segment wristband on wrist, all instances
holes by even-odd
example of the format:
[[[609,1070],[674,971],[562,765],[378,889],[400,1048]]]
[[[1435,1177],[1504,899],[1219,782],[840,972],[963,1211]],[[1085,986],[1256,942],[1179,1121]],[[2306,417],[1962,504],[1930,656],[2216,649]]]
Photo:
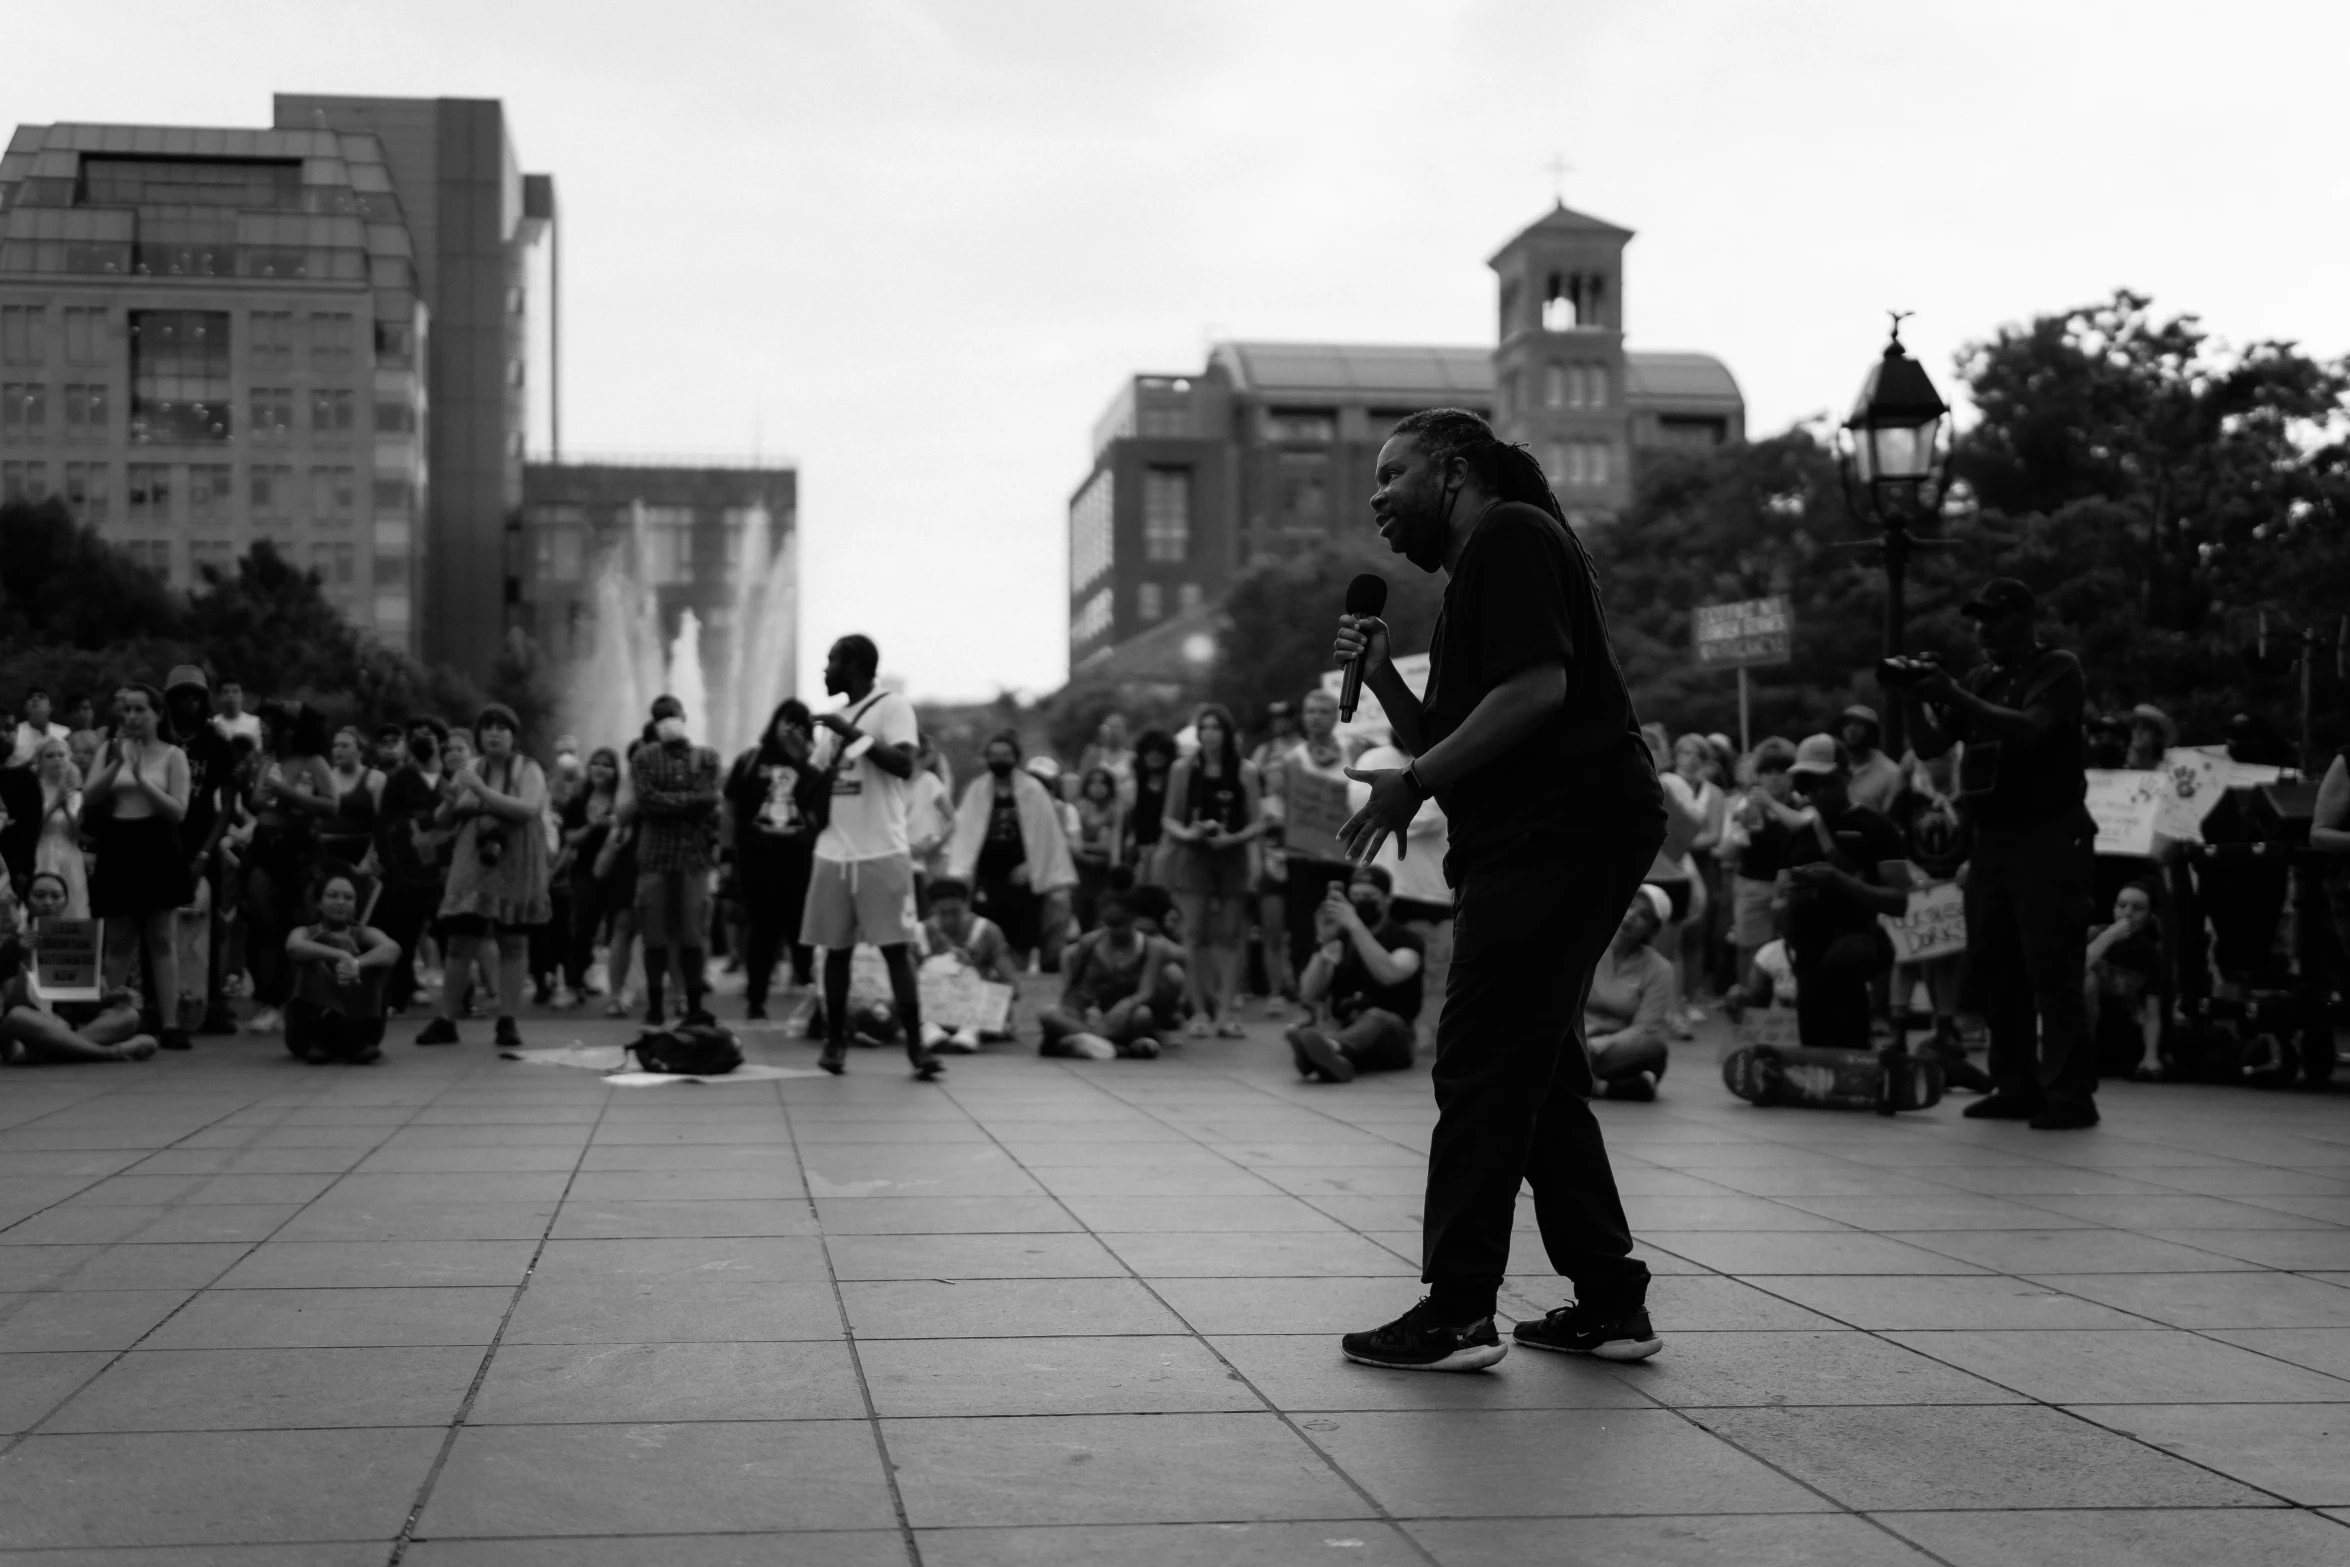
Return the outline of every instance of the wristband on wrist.
[[[1418,763],[1416,758],[1401,771],[1404,780],[1413,792],[1416,800],[1423,802],[1432,797],[1433,790],[1424,782],[1418,772]]]

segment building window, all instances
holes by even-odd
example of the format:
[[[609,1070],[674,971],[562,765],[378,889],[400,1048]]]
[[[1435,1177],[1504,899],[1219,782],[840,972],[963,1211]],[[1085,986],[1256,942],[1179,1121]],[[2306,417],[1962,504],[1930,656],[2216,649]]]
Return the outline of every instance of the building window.
[[[314,467],[310,470],[311,488],[311,515],[315,522],[347,526],[354,519],[356,508],[356,469],[346,466],[328,467]]]
[[[64,312],[66,363],[73,365],[100,365],[106,363],[106,310],[102,307],[65,307]]]
[[[110,519],[110,468],[105,462],[69,462],[64,465],[64,497],[80,522],[93,526],[102,525]]]
[[[295,340],[294,315],[290,312],[253,311],[249,318],[249,363],[254,372],[289,372],[293,367]]]
[[[131,437],[135,441],[225,443],[231,434],[230,317],[226,311],[131,311]]]
[[[315,437],[329,441],[339,441],[347,438],[352,430],[354,414],[354,393],[348,389],[315,389],[310,393],[311,413],[311,428]]]
[[[170,465],[133,463],[128,466],[128,515],[132,522],[165,522],[170,520]]]
[[[1070,581],[1072,592],[1080,592],[1112,568],[1115,553],[1113,519],[1114,473],[1106,467],[1094,473],[1071,503],[1069,518]]]
[[[234,545],[226,539],[198,539],[189,542],[190,578],[192,583],[201,585],[235,577]]]
[[[1567,406],[1571,400],[1579,404],[1580,391],[1579,372],[1576,368],[1552,364],[1544,368],[1544,405],[1551,408]]]
[[[1177,590],[1177,606],[1179,614],[1190,614],[1201,608],[1203,601],[1202,587],[1196,582],[1187,581],[1179,584]]]
[[[1268,409],[1263,416],[1263,434],[1267,441],[1274,442],[1326,444],[1336,439],[1336,419],[1334,414],[1325,410]]]
[[[1291,524],[1318,528],[1326,522],[1328,510],[1327,457],[1319,453],[1284,453],[1279,454],[1277,467],[1278,483],[1277,504],[1282,517]]]
[[[1156,563],[1182,563],[1188,559],[1191,529],[1191,470],[1187,468],[1151,468],[1144,469],[1142,480],[1144,559]]]
[[[1541,463],[1550,482],[1554,486],[1569,482],[1570,450],[1568,443],[1554,441],[1545,444],[1542,452]]]
[[[312,313],[309,318],[311,372],[317,375],[343,376],[350,374],[353,364],[353,316],[348,313]]]
[[[340,598],[348,595],[355,582],[356,546],[348,542],[319,542],[310,546],[311,567],[331,596]]]
[[[1136,586],[1136,613],[1138,620],[1146,624],[1155,622],[1164,617],[1163,588],[1158,582],[1145,581]]]
[[[233,512],[233,468],[226,464],[193,464],[188,469],[189,514],[193,521],[218,521],[231,519]]]
[[[645,526],[642,538],[644,581],[654,584],[678,584],[692,581],[694,572],[693,511],[685,507],[644,507],[643,512]]]
[[[280,387],[254,387],[250,393],[251,425],[254,439],[264,441],[284,441],[289,437],[293,423],[294,395],[292,389]]]
[[[251,516],[256,520],[287,520],[293,515],[295,470],[289,466],[272,466],[256,464],[249,470]]]
[[[374,327],[376,361],[379,368],[413,369],[415,352],[415,332],[409,323],[378,320]]]
[[[66,438],[70,440],[104,440],[110,432],[109,391],[105,385],[69,384],[64,389],[64,422]]]
[[[1607,367],[1600,365],[1585,366],[1587,405],[1594,408],[1606,408],[1610,402],[1610,377]]]
[[[46,384],[34,382],[0,384],[0,436],[13,441],[40,440],[46,437],[48,396]]]
[[[0,308],[0,363],[12,366],[39,366],[46,363],[45,306],[9,306]]]
[[[1105,587],[1093,595],[1073,618],[1071,624],[1071,641],[1082,645],[1099,637],[1111,630],[1113,619],[1113,602],[1111,589]]]
[[[167,581],[170,577],[172,548],[170,539],[134,539],[125,541],[121,547],[133,562]]]
[[[377,401],[374,406],[374,430],[377,435],[400,435],[413,434],[417,428],[416,410],[408,401]]]
[[[540,525],[535,531],[534,570],[539,581],[557,583],[569,583],[583,580],[585,573],[585,538],[583,529],[573,524]]]
[[[1611,446],[1604,442],[1588,442],[1588,454],[1589,482],[1595,486],[1605,486],[1611,482]]]
[[[49,491],[46,463],[37,461],[9,461],[0,464],[0,501],[38,502],[47,498]]]
[[[414,488],[410,480],[402,476],[378,474],[372,481],[372,507],[378,517],[404,517],[410,515],[413,506]]]

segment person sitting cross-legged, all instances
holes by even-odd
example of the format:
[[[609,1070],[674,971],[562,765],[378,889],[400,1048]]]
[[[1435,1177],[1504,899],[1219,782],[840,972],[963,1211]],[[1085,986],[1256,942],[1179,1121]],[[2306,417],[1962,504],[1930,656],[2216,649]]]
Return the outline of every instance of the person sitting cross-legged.
[[[1894,950],[1878,919],[1905,911],[1910,878],[1906,843],[1885,816],[1852,801],[1850,765],[1843,744],[1822,733],[1803,740],[1790,772],[1791,790],[1813,810],[1810,828],[1792,834],[1781,875],[1787,890],[1787,936],[1796,980],[1799,1037],[1806,1048],[1867,1049],[1871,1042],[1872,985],[1891,970]]]
[[[284,947],[294,971],[292,994],[284,1011],[287,1049],[314,1066],[338,1059],[364,1065],[379,1060],[385,1025],[385,991],[390,972],[401,956],[400,946],[379,929],[358,922],[359,902],[355,879],[346,873],[330,873],[321,881],[315,899],[319,920],[290,932]]]
[[[1146,935],[1136,926],[1129,888],[1114,882],[1101,896],[1096,907],[1100,925],[1082,937],[1064,958],[1064,991],[1061,1003],[1040,1013],[1040,1055],[1105,1059],[1120,1056],[1149,1059],[1161,1053],[1155,1030],[1162,1025],[1146,998],[1161,993],[1165,947],[1162,939]]]
[[[1393,879],[1383,866],[1357,866],[1347,883],[1333,882],[1315,913],[1316,949],[1298,983],[1302,1000],[1320,1007],[1330,1028],[1300,1022],[1285,1033],[1300,1074],[1322,1082],[1346,1083],[1360,1071],[1398,1070],[1411,1066],[1416,1050],[1416,1019],[1423,1003],[1425,943],[1419,934],[1389,917]]]
[[[117,989],[95,1002],[53,1003],[43,1000],[30,982],[43,921],[66,916],[68,890],[64,880],[53,872],[36,872],[26,887],[24,934],[0,941],[0,1062],[23,1064],[146,1060],[157,1052],[157,1039],[140,1031],[139,1010],[133,993]]]
[[[916,955],[923,968],[942,961],[976,973],[984,981],[1017,987],[1011,949],[1004,932],[996,923],[974,912],[971,886],[959,878],[945,875],[929,884],[930,917],[923,921],[916,934]],[[983,1039],[976,1029],[967,1027],[948,1028],[927,1018],[922,1025],[925,1046],[935,1051],[966,1054],[975,1053]]]
[[[1604,1097],[1652,1101],[1668,1063],[1674,998],[1673,966],[1652,944],[1667,923],[1672,905],[1668,893],[1650,882],[1640,885],[1622,916],[1617,933],[1595,968],[1584,1006],[1583,1037],[1595,1081]]]

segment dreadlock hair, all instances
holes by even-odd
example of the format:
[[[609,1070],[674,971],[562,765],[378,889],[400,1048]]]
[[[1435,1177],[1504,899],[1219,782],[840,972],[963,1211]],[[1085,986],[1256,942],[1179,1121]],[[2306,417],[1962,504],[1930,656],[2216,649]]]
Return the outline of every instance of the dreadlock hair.
[[[1413,437],[1432,464],[1443,466],[1457,458],[1465,462],[1474,481],[1502,501],[1537,505],[1563,524],[1566,520],[1543,469],[1524,445],[1502,443],[1482,416],[1457,407],[1421,410],[1405,416],[1392,427],[1391,435]]]

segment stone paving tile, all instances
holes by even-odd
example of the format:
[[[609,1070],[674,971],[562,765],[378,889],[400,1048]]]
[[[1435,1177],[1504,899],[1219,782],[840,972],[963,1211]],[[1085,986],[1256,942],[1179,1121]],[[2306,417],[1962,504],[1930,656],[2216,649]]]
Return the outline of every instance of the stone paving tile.
[[[1367,1371],[1344,1360],[1331,1334],[1217,1334],[1207,1341],[1277,1408],[1293,1412],[1490,1410],[1499,1409],[1641,1409],[1654,1407],[1646,1395],[1594,1360],[1513,1350],[1498,1366],[1475,1376],[1415,1375]]]
[[[314,1206],[287,1216],[271,1238],[286,1241],[370,1241],[536,1240],[546,1234],[559,1206],[553,1199],[533,1203],[486,1198],[476,1201],[454,1200],[375,1205]]]
[[[1263,1278],[1290,1277],[1363,1277],[1394,1273],[1411,1278],[1417,1270],[1381,1246],[1352,1234],[1278,1231],[1268,1232],[1225,1231],[1212,1234],[1177,1232],[1103,1233],[1099,1240],[1117,1260],[1143,1278],[1214,1277]]]
[[[610,1539],[425,1540],[417,1542],[402,1560],[420,1567],[776,1567],[904,1567],[907,1557],[903,1532],[884,1530],[699,1535],[639,1535]],[[381,1567],[380,1549],[368,1567]]]
[[[26,1547],[192,1544],[369,1539],[388,1541],[396,1534],[442,1444],[443,1431],[428,1428],[217,1432],[196,1441],[179,1434],[34,1435],[0,1461],[0,1511],[10,1544]]]
[[[213,1285],[226,1289],[354,1287],[412,1287],[434,1285],[520,1285],[529,1269],[537,1244],[529,1240],[465,1241],[272,1241],[252,1249]]]
[[[1069,1526],[983,1529],[929,1529],[916,1531],[925,1567],[1090,1567],[1113,1562],[1132,1567],[1292,1567],[1302,1562],[1328,1561],[1354,1567],[1418,1567],[1425,1559],[1393,1525],[1367,1518],[1316,1523],[1233,1523]]]
[[[1868,1330],[2130,1328],[2158,1325],[2046,1285],[2003,1275],[1956,1277],[1746,1275],[1746,1285],[1787,1298],[1857,1328]]]
[[[884,1420],[883,1426],[910,1521],[915,1527],[1095,1523],[1341,1519],[1364,1517],[1363,1500],[1297,1435],[1270,1413],[1065,1416],[1018,1419]]]
[[[2075,1405],[2072,1411],[2102,1425],[2305,1506],[2350,1505],[2350,1403],[2281,1406],[2271,1403],[2199,1403],[2175,1405]]]
[[[2162,1229],[2148,1232],[2161,1239],[2266,1267],[2302,1271],[2350,1270],[2350,1228],[2330,1227],[2322,1228],[2234,1230],[2222,1229]]]
[[[2180,1274],[2102,1274],[2041,1276],[2034,1281],[2169,1325],[2193,1329],[2350,1328],[2350,1291],[2304,1276],[2272,1272],[2200,1273]]]
[[[842,1283],[839,1295],[858,1338],[1057,1337],[1114,1334],[1162,1334],[1182,1331],[1181,1321],[1142,1284],[1127,1278],[1077,1278],[1073,1279],[974,1279],[956,1282],[935,1279]]]
[[[1643,1518],[1582,1518],[1565,1528],[1555,1519],[1412,1520],[1403,1527],[1447,1567],[1519,1567],[1538,1562],[1589,1563],[1594,1567],[1781,1567],[1921,1567],[1916,1550],[1867,1521],[1844,1513],[1786,1516],[1690,1516]]]
[[[188,1288],[91,1292],[42,1292],[0,1295],[0,1348],[15,1352],[127,1349],[194,1297]]]
[[[1645,1241],[1708,1268],[1728,1273],[1962,1275],[1983,1271],[1968,1261],[1927,1249],[1925,1235],[1915,1244],[1857,1231],[1753,1233],[1664,1231],[1647,1233]]]
[[[1052,1337],[860,1340],[859,1357],[877,1412],[885,1417],[1260,1412],[1265,1403],[1210,1348],[1191,1336]]]
[[[483,1357],[479,1347],[408,1347],[344,1349],[137,1350],[123,1356],[44,1424],[43,1432],[279,1430],[373,1426],[445,1426],[454,1418]]]
[[[1049,1197],[818,1197],[814,1204],[823,1232],[832,1236],[967,1233],[979,1234],[1073,1232],[1083,1227],[1062,1204]]]
[[[2317,1329],[2208,1329],[2205,1335],[2350,1382],[2350,1328]]]
[[[504,1343],[496,1352],[468,1418],[472,1425],[861,1419],[867,1413],[848,1346],[839,1340],[817,1341],[555,1345]]]
[[[733,1237],[809,1237],[819,1232],[805,1197],[765,1199],[694,1199],[627,1201],[574,1199],[564,1202],[550,1232],[560,1239]]]
[[[1846,1331],[1808,1332],[1733,1331],[1677,1335],[1674,1342],[1686,1352],[1613,1371],[1626,1384],[1667,1407],[1779,1405],[1912,1405],[2019,1402],[2021,1395],[1872,1334]]]
[[[217,1279],[252,1249],[242,1243],[190,1243],[177,1245],[48,1245],[0,1246],[0,1292],[27,1290],[108,1290],[138,1288],[201,1288]]]
[[[18,1245],[131,1243],[169,1245],[263,1241],[301,1211],[297,1204],[264,1205],[201,1205],[185,1207],[110,1205],[47,1208],[0,1231],[0,1247]]]
[[[10,1436],[31,1428],[114,1358],[113,1351],[14,1352],[0,1353],[0,1437]]]
[[[2062,1510],[1886,1513],[1877,1522],[1956,1567],[2206,1567],[2217,1562],[2245,1562],[2267,1567],[2339,1567],[2350,1551],[2350,1529],[2307,1511],[2199,1510],[2170,1506],[2147,1512]]]
[[[147,1349],[263,1349],[277,1347],[368,1347],[410,1345],[487,1345],[515,1295],[511,1287],[424,1287],[239,1290],[210,1290],[200,1294],[140,1344]]]
[[[1047,1233],[1035,1234],[835,1236],[827,1244],[835,1276],[843,1281],[1032,1278],[1126,1277],[1129,1271],[1101,1240],[1084,1234]]]
[[[1899,1233],[1896,1239],[1998,1272],[2029,1276],[2057,1273],[2112,1272],[2241,1271],[2241,1262],[2216,1252],[2124,1230],[2039,1228],[2027,1231],[1932,1231]]]
[[[2191,1333],[2162,1329],[2112,1332],[2102,1330],[1907,1332],[1886,1335],[1893,1340],[2046,1403],[2128,1402],[2139,1403],[2256,1401],[2278,1403],[2350,1401],[2350,1383]]]

